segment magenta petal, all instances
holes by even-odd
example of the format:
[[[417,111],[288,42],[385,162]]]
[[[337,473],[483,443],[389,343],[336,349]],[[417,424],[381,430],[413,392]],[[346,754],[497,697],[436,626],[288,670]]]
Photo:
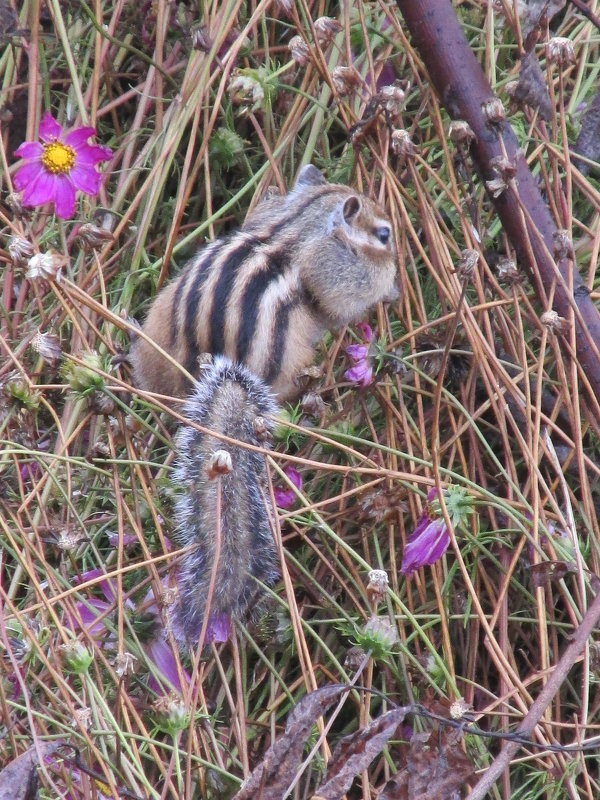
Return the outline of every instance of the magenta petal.
[[[76,149],[80,146],[86,143],[88,138],[96,135],[96,129],[93,127],[80,127],[70,131],[63,136],[62,141],[66,144]]]
[[[80,190],[89,195],[96,195],[99,190],[101,182],[101,174],[95,171],[95,167],[81,166],[77,162],[69,173],[69,177],[75,187]]]
[[[35,179],[25,187],[22,202],[23,206],[38,206],[54,200],[56,187],[56,177],[43,169]]]
[[[346,353],[352,360],[359,361],[364,359],[368,356],[369,350],[368,345],[360,344],[356,344],[354,345],[350,345],[345,348]]]
[[[112,156],[112,151],[110,148],[98,145],[92,145],[84,144],[76,148],[76,160],[78,164],[92,166],[104,161],[108,161]]]
[[[351,368],[344,373],[344,377],[351,382],[358,383],[363,386],[367,386],[372,382],[373,376],[373,371],[367,361],[362,361]]]
[[[279,508],[283,509],[287,509],[294,503],[296,496],[292,489],[283,489],[278,487],[274,489],[274,495],[276,504]]]
[[[299,472],[295,468],[291,466],[287,466],[284,471],[287,476],[293,484],[298,490],[302,490],[302,478]]]
[[[177,667],[177,662],[171,648],[167,642],[162,639],[153,639],[146,647],[146,651],[150,659],[155,665],[161,677],[172,685],[177,690],[181,693],[182,689],[181,683]],[[185,682],[189,685],[190,681],[190,675],[183,669],[183,677]],[[150,680],[153,687],[158,688],[154,680]]]
[[[50,113],[46,112],[43,116],[39,128],[39,135],[42,140],[49,141],[59,139],[61,134],[62,129],[58,122],[54,119]]]
[[[231,625],[231,619],[229,614],[223,613],[213,613],[209,615],[206,633],[205,644],[210,644],[214,642],[226,642],[229,636]]]
[[[361,332],[364,338],[367,342],[371,342],[374,338],[372,330],[369,324],[365,322],[359,322],[356,326]]]
[[[43,153],[43,145],[39,142],[23,142],[15,151],[15,156],[20,157],[18,158],[34,159],[40,158]]]
[[[64,176],[57,176],[54,201],[55,203],[55,212],[57,216],[63,219],[67,219],[73,216],[75,208],[76,194],[75,188],[69,177]]]
[[[401,569],[402,574],[409,575],[422,566],[434,564],[443,554],[451,543],[448,531],[442,518],[428,522],[423,529],[421,520],[413,534],[408,538],[403,557]]]
[[[24,164],[15,175],[13,181],[15,187],[19,192],[37,180],[41,173],[45,171],[43,166],[40,161],[35,161]]]

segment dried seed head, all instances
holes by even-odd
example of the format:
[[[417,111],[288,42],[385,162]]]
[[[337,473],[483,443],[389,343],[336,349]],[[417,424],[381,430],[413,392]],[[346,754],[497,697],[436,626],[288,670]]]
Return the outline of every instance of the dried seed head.
[[[6,202],[14,218],[19,220],[23,218],[24,214],[24,210],[22,205],[20,193],[12,192],[6,196]]]
[[[94,249],[98,249],[108,242],[114,241],[114,236],[111,231],[100,227],[90,223],[86,223],[81,225],[77,233],[77,238],[81,239],[86,244]]]
[[[349,67],[337,66],[332,73],[332,82],[339,96],[346,96],[352,94],[362,83],[362,79],[357,70],[353,67]]]
[[[504,281],[510,284],[515,284],[521,281],[521,277],[514,260],[507,257],[502,257],[497,261],[496,270],[499,281]]]
[[[413,158],[417,151],[415,146],[410,137],[409,133],[403,129],[396,129],[392,131],[391,142],[392,151],[404,162],[409,158]]]
[[[68,257],[52,251],[45,253],[37,253],[28,260],[28,268],[26,273],[26,277],[31,280],[44,279],[52,279],[59,283],[61,276],[61,271],[69,262]]]
[[[479,255],[478,251],[471,249],[464,249],[461,254],[461,258],[457,265],[456,271],[460,278],[464,280],[471,280],[474,276],[477,265],[479,259]]]
[[[244,112],[248,109],[257,110],[262,104],[264,100],[264,89],[260,82],[255,78],[247,74],[235,73],[229,83],[228,88],[233,105],[241,105],[245,107]]]
[[[67,552],[74,550],[78,546],[80,542],[86,539],[85,534],[80,530],[68,526],[60,531],[57,536],[57,544],[60,549]]]
[[[192,47],[197,50],[204,52],[209,52],[213,42],[209,34],[207,25],[201,25],[192,29],[191,35]]]
[[[568,230],[562,229],[558,229],[553,234],[554,256],[556,260],[561,260],[565,258],[574,258],[574,254],[573,243]]]
[[[73,728],[79,728],[87,730],[91,727],[92,721],[92,711],[90,707],[81,707],[83,708],[74,709],[72,725]]]
[[[8,251],[13,264],[16,266],[30,259],[34,254],[34,250],[32,244],[25,238],[18,236],[10,236],[8,243]]]
[[[566,319],[562,317],[554,310],[550,310],[543,313],[540,317],[541,322],[548,330],[552,334],[557,334],[566,330],[568,324]]]
[[[361,647],[357,646],[353,646],[348,650],[344,659],[344,665],[351,670],[357,670],[365,660],[365,654]]]
[[[67,643],[60,646],[65,664],[68,670],[76,674],[82,674],[87,672],[93,660],[93,653],[85,647],[82,643],[77,640],[72,640]]]
[[[60,359],[62,352],[59,339],[57,335],[49,333],[42,333],[39,328],[31,343],[32,348],[46,361],[54,364]]]
[[[132,674],[134,671],[134,662],[138,660],[136,656],[126,651],[125,651],[116,655],[113,663],[115,672],[119,678],[121,678],[128,674]]]
[[[386,111],[393,119],[399,117],[404,107],[407,92],[396,83],[382,87],[377,97]]]
[[[370,571],[368,574],[369,582],[366,588],[369,599],[372,604],[378,604],[386,595],[389,584],[389,580],[386,571],[378,569]]]
[[[517,171],[516,161],[507,158],[503,156],[496,156],[490,160],[490,167],[496,171],[505,181],[512,179],[515,175]]]
[[[325,404],[321,396],[314,392],[307,392],[302,398],[300,405],[303,412],[309,416],[318,417],[322,414],[325,408]]]
[[[562,67],[566,67],[572,64],[576,64],[576,60],[573,41],[565,37],[552,37],[546,45],[546,55],[549,63],[555,63]]]
[[[462,719],[473,710],[471,705],[461,697],[459,697],[451,703],[449,711],[450,718],[457,721]]]
[[[265,441],[269,436],[269,430],[268,430],[265,418],[261,416],[257,416],[253,421],[253,427],[254,433],[256,437],[259,441]]]
[[[508,188],[508,185],[503,177],[500,176],[490,181],[485,181],[488,190],[494,199],[498,197]]]
[[[331,42],[335,35],[342,30],[342,26],[338,20],[331,17],[324,16],[318,18],[314,23],[315,32],[317,41],[321,47],[325,47]]]
[[[475,139],[475,135],[469,124],[463,120],[455,120],[450,123],[448,131],[448,135],[451,141],[458,143],[464,142],[468,144]]]
[[[506,115],[503,103],[499,98],[495,97],[482,103],[482,111],[486,121],[490,124],[499,124],[505,120]]]
[[[89,403],[90,410],[94,413],[103,416],[107,416],[113,413],[115,409],[115,403],[113,399],[102,391],[94,391],[91,395]]]
[[[295,35],[289,42],[288,46],[292,59],[300,65],[303,66],[307,64],[310,59],[311,53],[310,48],[301,36]]]
[[[214,451],[209,460],[207,468],[207,475],[209,480],[213,480],[219,475],[223,475],[231,473],[233,469],[232,461],[230,453],[226,450],[221,449]]]

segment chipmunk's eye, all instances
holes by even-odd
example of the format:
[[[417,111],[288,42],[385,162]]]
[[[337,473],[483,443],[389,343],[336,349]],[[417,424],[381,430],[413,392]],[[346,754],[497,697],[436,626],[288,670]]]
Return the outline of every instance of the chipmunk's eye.
[[[387,244],[389,240],[390,236],[390,228],[386,226],[381,226],[375,228],[373,232],[374,234],[382,244]]]

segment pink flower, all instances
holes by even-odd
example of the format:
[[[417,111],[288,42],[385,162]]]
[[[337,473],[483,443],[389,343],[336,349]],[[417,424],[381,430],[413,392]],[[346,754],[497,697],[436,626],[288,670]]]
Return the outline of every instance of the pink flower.
[[[350,345],[344,349],[352,363],[352,367],[344,373],[344,377],[351,382],[356,383],[362,386],[367,386],[373,382],[373,371],[371,355],[371,344],[374,339],[374,335],[370,326],[365,321],[357,324],[366,343]]]
[[[25,162],[14,176],[14,185],[18,191],[23,191],[22,205],[31,207],[53,202],[57,216],[65,219],[73,216],[77,189],[92,196],[99,192],[102,176],[96,170],[95,165],[112,157],[111,148],[88,144],[87,140],[96,134],[95,127],[78,127],[63,134],[61,125],[47,112],[42,118],[39,129],[39,142],[24,142],[14,153]]]
[[[287,509],[296,501],[296,495],[291,487],[284,488],[276,487],[274,491],[275,500],[278,507],[282,509]],[[302,488],[302,480],[301,476],[295,468],[289,466],[284,469],[285,473],[294,486],[300,491]]]
[[[408,537],[402,560],[401,573],[407,577],[423,566],[432,564],[442,556],[450,544],[450,537],[444,519],[433,510],[432,502],[437,495],[437,489],[433,487],[428,494],[425,507],[412,534]]]
[[[231,616],[226,613],[211,613],[209,616],[204,644],[218,643],[227,641],[231,627]]]

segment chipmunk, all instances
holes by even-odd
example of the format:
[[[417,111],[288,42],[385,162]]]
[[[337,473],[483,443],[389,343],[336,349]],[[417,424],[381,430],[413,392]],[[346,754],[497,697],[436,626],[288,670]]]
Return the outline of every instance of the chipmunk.
[[[300,393],[297,382],[299,373],[312,363],[314,347],[327,329],[336,329],[361,318],[367,310],[381,301],[394,301],[399,297],[395,248],[389,218],[377,204],[346,186],[329,183],[313,165],[302,168],[294,188],[285,196],[270,196],[259,204],[239,231],[205,246],[182,273],[158,294],[143,326],[143,332],[195,376],[198,372],[198,358],[202,353],[223,354],[244,365],[270,386],[279,401],[292,399]],[[134,343],[131,354],[136,386],[165,395],[185,396],[192,388],[183,374],[140,336]]]
[[[177,540],[189,548],[182,557],[178,577],[179,598],[175,610],[175,631],[181,638],[193,642],[198,641],[207,609],[209,613],[206,642],[226,640],[231,617],[243,618],[260,593],[255,578],[270,586],[279,578],[278,560],[271,525],[274,514],[268,489],[264,454],[228,443],[188,425],[182,425],[176,436],[177,461],[173,482],[184,490],[176,502]],[[278,410],[275,400],[263,382],[242,366],[219,355],[212,363],[201,367],[198,381],[184,408],[185,417],[211,431],[222,433],[243,443],[265,446],[273,425],[272,417]],[[209,610],[207,606],[213,569],[216,574]]]

